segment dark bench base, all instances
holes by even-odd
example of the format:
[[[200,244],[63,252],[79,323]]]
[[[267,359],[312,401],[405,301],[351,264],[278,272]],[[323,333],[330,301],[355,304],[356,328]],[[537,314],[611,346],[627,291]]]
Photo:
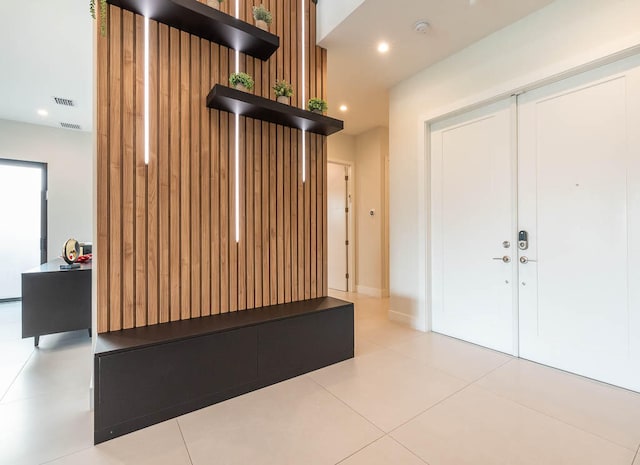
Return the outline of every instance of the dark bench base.
[[[354,357],[354,304],[329,297],[317,299],[120,331],[99,335],[95,355],[95,401],[94,440],[96,444],[160,422],[296,376]]]

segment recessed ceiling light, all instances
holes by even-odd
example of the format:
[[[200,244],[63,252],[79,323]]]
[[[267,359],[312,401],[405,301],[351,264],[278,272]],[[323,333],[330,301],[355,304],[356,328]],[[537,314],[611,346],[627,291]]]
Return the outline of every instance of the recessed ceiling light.
[[[348,107],[344,104],[339,107],[339,108],[341,112],[346,112],[348,109]]]
[[[48,111],[44,109],[38,109],[37,112],[38,115],[44,117],[48,116]]]
[[[390,48],[388,43],[383,41],[379,43],[377,48],[378,52],[382,53],[386,53],[389,51],[389,47]]]

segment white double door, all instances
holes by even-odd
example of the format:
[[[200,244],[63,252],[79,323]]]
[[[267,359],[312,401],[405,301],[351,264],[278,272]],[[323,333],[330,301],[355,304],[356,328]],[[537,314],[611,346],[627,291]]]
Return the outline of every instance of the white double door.
[[[431,297],[433,330],[478,344],[640,392],[640,57],[633,57],[436,124],[431,126]],[[520,231],[526,232],[526,249],[519,248]]]

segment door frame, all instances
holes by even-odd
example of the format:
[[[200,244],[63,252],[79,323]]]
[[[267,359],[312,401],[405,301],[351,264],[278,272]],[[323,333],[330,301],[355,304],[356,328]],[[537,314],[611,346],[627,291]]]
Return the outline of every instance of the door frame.
[[[347,205],[348,209],[347,220],[347,228],[349,245],[347,247],[347,253],[348,257],[347,270],[349,277],[347,281],[347,292],[356,292],[355,273],[355,235],[354,212],[356,203],[355,200],[355,168],[353,162],[337,159],[330,159],[326,163],[344,166],[347,170],[348,181],[347,182],[347,192],[348,196]]]
[[[40,263],[43,264],[47,262],[48,248],[48,163],[23,160],[19,160],[0,158],[0,166],[36,167],[41,169],[41,185],[42,189],[41,194],[41,227],[40,236],[41,240],[40,253]],[[0,299],[0,303],[15,301],[20,301],[22,298],[12,298],[8,299]]]
[[[417,307],[417,316],[411,323],[413,328],[427,332],[432,330],[431,320],[432,316],[431,287],[432,278],[431,261],[431,214],[429,206],[431,205],[431,180],[429,168],[431,164],[431,126],[439,121],[486,106],[506,98],[517,97],[521,94],[547,85],[635,55],[640,54],[640,36],[629,41],[622,41],[606,49],[599,49],[585,55],[581,55],[569,61],[554,64],[541,71],[528,74],[486,91],[477,93],[450,104],[435,108],[417,117],[418,151],[418,164],[417,169],[418,183],[418,281],[419,285]],[[517,134],[515,142],[517,146]]]

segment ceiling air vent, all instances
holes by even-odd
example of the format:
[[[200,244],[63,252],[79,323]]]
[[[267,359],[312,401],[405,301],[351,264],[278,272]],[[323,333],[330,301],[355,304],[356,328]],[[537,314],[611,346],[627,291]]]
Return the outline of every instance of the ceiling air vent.
[[[54,97],[54,100],[56,104],[66,106],[72,107],[76,105],[75,104],[73,100],[64,98],[56,97]]]
[[[72,123],[61,122],[60,124],[62,128],[70,129],[79,130],[81,129],[80,125]]]

